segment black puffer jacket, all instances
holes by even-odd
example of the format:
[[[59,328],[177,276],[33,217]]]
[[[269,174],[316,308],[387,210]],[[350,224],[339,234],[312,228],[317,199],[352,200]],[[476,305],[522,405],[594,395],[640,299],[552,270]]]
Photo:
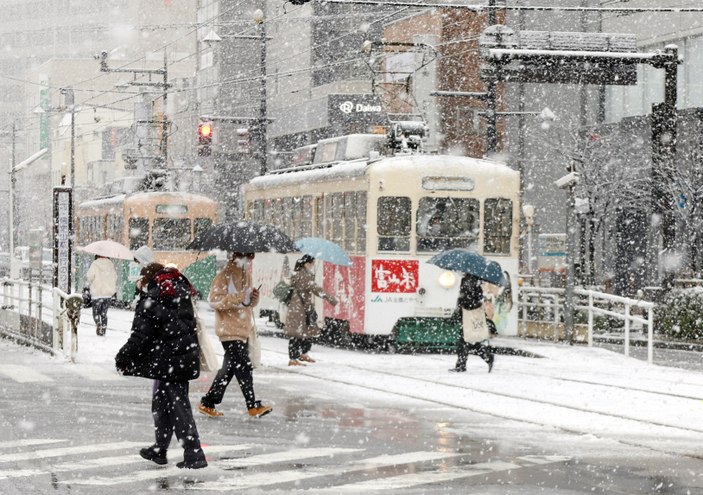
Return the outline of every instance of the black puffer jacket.
[[[199,377],[199,348],[196,331],[196,323],[191,299],[195,292],[189,281],[177,269],[167,268],[157,273],[149,284],[146,293],[137,304],[130,337],[126,344],[121,348],[116,357],[116,366],[118,371],[123,374],[167,381],[187,381]]]
[[[479,308],[483,303],[484,298],[481,280],[469,274],[465,274],[462,278],[460,288],[459,297],[457,303],[460,309],[472,310]]]

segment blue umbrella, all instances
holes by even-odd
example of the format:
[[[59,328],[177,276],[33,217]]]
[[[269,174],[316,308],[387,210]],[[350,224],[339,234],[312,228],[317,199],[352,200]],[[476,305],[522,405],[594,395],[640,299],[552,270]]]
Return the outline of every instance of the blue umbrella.
[[[295,242],[296,247],[302,252],[318,259],[334,264],[344,266],[351,266],[351,260],[345,251],[338,245],[330,241],[321,238],[311,237],[306,237]]]
[[[444,269],[461,272],[472,275],[480,279],[493,284],[507,287],[511,284],[505,276],[501,267],[498,263],[489,260],[476,252],[464,249],[451,249],[440,253],[432,257],[428,262]]]

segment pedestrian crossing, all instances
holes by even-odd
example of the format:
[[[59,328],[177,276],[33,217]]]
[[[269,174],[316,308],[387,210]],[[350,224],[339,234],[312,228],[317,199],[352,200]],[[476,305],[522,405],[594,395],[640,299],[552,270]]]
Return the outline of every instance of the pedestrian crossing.
[[[59,375],[49,375],[46,371],[42,372],[30,366],[14,364],[5,364],[0,366],[0,376],[21,384],[42,383],[61,381]],[[117,373],[115,369],[111,367],[103,367],[94,365],[82,364],[73,364],[69,366],[60,366],[60,376],[65,376],[67,373],[94,382],[117,382],[126,379]]]
[[[155,482],[167,479],[172,490],[191,490],[213,492],[226,492],[245,489],[302,490],[301,483],[305,483],[317,492],[342,493],[386,492],[391,493],[415,487],[443,486],[458,480],[569,461],[570,457],[533,455],[473,462],[469,454],[447,451],[416,451],[378,455],[361,448],[325,447],[296,447],[272,451],[253,444],[203,446],[209,461],[208,468],[196,471],[184,471],[174,466],[180,459],[180,448],[174,447],[167,466],[159,467],[139,457],[138,450],[143,444],[128,441],[79,445],[72,445],[68,439],[28,439],[0,442],[0,493],[4,493],[3,484],[33,478],[32,486],[41,486],[41,476],[54,486],[79,487],[113,487],[120,490],[149,490]]]

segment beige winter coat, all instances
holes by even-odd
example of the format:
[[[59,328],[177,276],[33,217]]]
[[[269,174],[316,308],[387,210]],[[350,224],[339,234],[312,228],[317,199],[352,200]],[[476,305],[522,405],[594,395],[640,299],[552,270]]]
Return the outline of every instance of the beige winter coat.
[[[299,338],[311,338],[319,335],[320,329],[316,322],[306,326],[306,310],[310,309],[314,307],[313,294],[317,296],[322,297],[333,304],[337,303],[336,299],[315,283],[314,274],[304,268],[294,273],[290,280],[290,284],[293,289],[293,293],[289,305],[285,325],[285,332],[287,336]]]
[[[116,293],[117,287],[117,274],[113,262],[107,258],[98,258],[92,262],[86,275],[86,279],[90,289],[92,299],[106,298],[110,298]]]
[[[247,341],[254,330],[253,309],[259,301],[252,299],[249,306],[245,306],[245,301],[247,290],[251,291],[252,287],[251,275],[235,262],[230,260],[223,270],[216,275],[212,283],[209,297],[210,305],[215,311],[215,331],[221,342],[236,340]]]

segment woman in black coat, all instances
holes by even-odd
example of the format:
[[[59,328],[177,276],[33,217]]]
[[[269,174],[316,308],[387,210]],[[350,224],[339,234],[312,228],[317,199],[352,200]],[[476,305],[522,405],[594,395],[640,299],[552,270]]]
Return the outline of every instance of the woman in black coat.
[[[459,297],[457,303],[457,316],[462,325],[462,331],[457,346],[458,359],[455,368],[449,370],[455,372],[465,372],[468,355],[473,352],[487,362],[489,374],[493,368],[494,356],[483,342],[489,338],[491,333],[491,326],[495,327],[491,321],[486,318],[483,308],[484,295],[481,280],[474,276],[465,273],[461,281]]]
[[[207,462],[201,446],[188,395],[189,381],[199,376],[199,349],[192,298],[196,292],[189,281],[176,268],[166,268],[154,262],[143,269],[142,287],[146,287],[145,292],[138,301],[129,339],[116,356],[116,370],[125,375],[155,379],[152,401],[152,411],[155,427],[155,445],[140,450],[141,457],[159,464],[167,464],[166,453],[174,433],[184,449],[184,460],[176,464],[180,468],[196,469],[206,467]]]

